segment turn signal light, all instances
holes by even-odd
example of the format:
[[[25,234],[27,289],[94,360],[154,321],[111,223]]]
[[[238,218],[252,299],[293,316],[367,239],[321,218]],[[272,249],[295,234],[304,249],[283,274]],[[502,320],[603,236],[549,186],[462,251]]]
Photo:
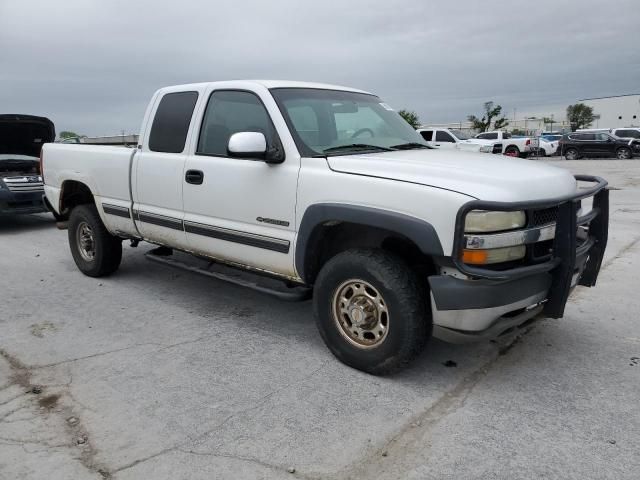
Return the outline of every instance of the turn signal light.
[[[467,249],[463,250],[462,261],[467,264],[478,265],[499,263],[517,260],[524,258],[526,251],[526,245],[520,245],[516,246],[491,249]]]

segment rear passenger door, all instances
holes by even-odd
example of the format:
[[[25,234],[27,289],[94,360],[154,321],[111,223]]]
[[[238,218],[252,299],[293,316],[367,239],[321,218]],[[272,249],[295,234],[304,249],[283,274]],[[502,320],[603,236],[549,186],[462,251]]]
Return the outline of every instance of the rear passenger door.
[[[193,154],[189,156],[184,167],[184,179],[196,171],[201,177],[199,183],[183,182],[186,237],[191,251],[239,264],[289,276],[294,276],[292,243],[295,236],[295,212],[297,181],[301,158],[289,152],[281,164],[269,164],[261,159],[230,156],[227,148],[230,137],[237,132],[262,132],[265,136],[268,149],[284,149],[271,117],[280,114],[274,100],[267,93],[262,97],[253,91],[243,90],[219,89],[211,92],[204,107],[199,132],[193,142]]]
[[[199,94],[196,90],[160,94],[156,101],[150,123],[146,128],[149,134],[145,136],[139,152],[134,157],[132,172],[133,215],[138,229],[144,239],[157,243],[178,248],[188,248],[183,227],[183,173],[186,156],[186,146],[192,130],[191,120]]]

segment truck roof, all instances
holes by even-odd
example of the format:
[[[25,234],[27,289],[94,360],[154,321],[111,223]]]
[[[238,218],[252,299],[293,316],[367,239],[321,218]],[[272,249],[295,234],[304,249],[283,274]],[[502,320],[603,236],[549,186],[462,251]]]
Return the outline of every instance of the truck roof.
[[[223,88],[239,88],[251,86],[261,86],[268,89],[279,88],[299,88],[318,89],[348,91],[358,93],[371,94],[370,92],[343,86],[322,83],[280,80],[231,80],[229,81],[204,82],[196,83],[170,86],[159,89],[163,92],[172,91],[182,91],[190,89],[200,90],[209,86],[217,86]]]

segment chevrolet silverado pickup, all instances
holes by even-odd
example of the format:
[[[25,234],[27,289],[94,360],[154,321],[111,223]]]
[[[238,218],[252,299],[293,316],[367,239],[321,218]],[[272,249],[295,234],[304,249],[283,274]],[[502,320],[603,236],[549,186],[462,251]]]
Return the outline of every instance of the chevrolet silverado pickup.
[[[313,298],[313,309],[319,331],[329,350],[346,365],[374,374],[386,374],[405,366],[420,353],[430,336],[454,342],[487,340],[517,328],[538,315],[561,318],[569,295],[576,285],[594,286],[608,238],[608,191],[603,178],[573,175],[565,170],[520,159],[453,150],[434,150],[388,105],[373,94],[349,88],[320,84],[278,81],[230,81],[167,87],[156,92],[145,112],[137,148],[47,143],[41,158],[47,203],[66,223],[71,254],[80,271],[93,278],[114,273],[121,263],[122,239],[159,245],[164,255],[203,259],[282,280],[286,288],[306,288]]]
[[[55,131],[53,123],[48,118],[19,114],[2,114],[0,118],[0,215],[38,213],[47,211],[42,200],[44,189],[40,169],[39,156],[44,143],[53,142],[55,138]]]

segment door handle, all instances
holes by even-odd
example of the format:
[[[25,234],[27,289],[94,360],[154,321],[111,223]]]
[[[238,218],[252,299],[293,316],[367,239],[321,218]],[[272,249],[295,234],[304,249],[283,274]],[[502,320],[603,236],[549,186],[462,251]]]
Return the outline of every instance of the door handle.
[[[199,185],[203,183],[204,178],[204,174],[202,171],[198,170],[187,170],[186,174],[185,175],[185,181],[190,184]]]

